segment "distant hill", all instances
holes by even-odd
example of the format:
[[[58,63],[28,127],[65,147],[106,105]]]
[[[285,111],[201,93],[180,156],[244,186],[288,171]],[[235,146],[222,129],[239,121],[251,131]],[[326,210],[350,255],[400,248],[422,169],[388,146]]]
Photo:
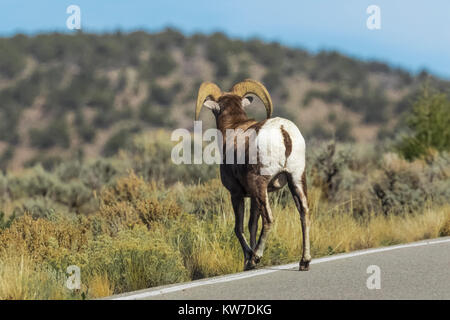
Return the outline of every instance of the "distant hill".
[[[175,30],[169,29],[162,32],[151,34],[143,32],[104,34],[44,34],[33,36],[17,35],[11,38],[0,38],[0,169],[18,169],[41,161],[46,167],[70,157],[87,157],[113,154],[127,143],[134,133],[161,127],[169,129],[192,126],[196,93],[201,82],[207,80],[216,82],[224,89],[228,89],[233,83],[250,77],[262,81],[268,88],[274,101],[275,115],[287,117],[297,123],[307,139],[313,138],[326,139],[334,136],[339,140],[371,141],[390,134],[397,124],[402,112],[410,108],[410,101],[426,78],[437,88],[448,88],[449,83],[431,76],[424,72],[416,76],[379,62],[362,62],[334,52],[321,52],[317,54],[255,39],[244,41],[231,39],[220,32],[209,36],[200,34],[187,37]],[[248,111],[255,117],[264,117],[263,108],[254,107]],[[212,115],[205,111],[202,115],[206,125],[213,125]]]

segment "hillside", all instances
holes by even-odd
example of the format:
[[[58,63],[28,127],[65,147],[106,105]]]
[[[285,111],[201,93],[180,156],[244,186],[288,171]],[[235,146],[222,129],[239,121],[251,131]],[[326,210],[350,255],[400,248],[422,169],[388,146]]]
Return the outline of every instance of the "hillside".
[[[298,124],[306,138],[328,139],[333,136],[342,141],[372,141],[388,136],[397,125],[403,111],[409,108],[411,100],[426,78],[439,89],[448,88],[448,82],[431,77],[425,71],[416,76],[379,62],[364,62],[352,59],[335,52],[321,52],[316,54],[254,39],[247,41],[233,40],[220,33],[208,36],[199,34],[187,37],[173,29],[153,34],[143,32],[104,34],[44,34],[33,36],[17,35],[11,38],[0,38],[0,169],[16,170],[40,162],[46,167],[50,167],[65,159],[111,155],[128,143],[131,136],[136,133],[162,127],[169,129],[183,127],[190,128],[193,124],[194,103],[199,85],[203,80],[211,80],[227,90],[234,82],[250,77],[262,81],[268,88],[274,101],[276,115],[288,117]],[[254,117],[263,117],[263,108],[254,108],[251,112]],[[212,115],[205,111],[201,118],[212,126]]]
[[[218,164],[178,165],[170,160],[174,143],[170,139],[172,129],[193,127],[194,103],[200,82],[211,79],[227,90],[234,82],[250,77],[260,80],[268,87],[273,98],[275,115],[285,116],[296,122],[307,140],[306,173],[309,211],[311,215],[311,254],[314,258],[367,248],[391,245],[450,235],[450,112],[449,83],[425,74],[413,75],[378,62],[361,62],[330,51],[316,54],[254,39],[246,42],[229,39],[221,34],[184,36],[172,29],[156,34],[137,32],[126,34],[45,34],[29,37],[22,35],[0,39],[0,299],[91,299],[152,287],[239,272],[243,270],[244,258],[234,231],[235,219],[229,194],[220,181]],[[288,187],[268,195],[275,220],[260,266],[271,266],[300,260],[302,246],[299,214]],[[67,285],[69,266],[79,266],[82,283],[77,291]],[[264,118],[264,107],[248,106],[251,117]],[[204,109],[201,116],[205,127],[213,126],[211,113]],[[250,216],[251,199],[246,199],[246,217]]]

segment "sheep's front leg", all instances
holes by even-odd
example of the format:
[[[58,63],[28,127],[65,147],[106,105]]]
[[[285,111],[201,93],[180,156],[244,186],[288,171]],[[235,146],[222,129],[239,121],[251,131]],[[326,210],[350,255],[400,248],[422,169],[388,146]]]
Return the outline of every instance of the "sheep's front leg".
[[[235,233],[242,247],[244,255],[244,270],[248,270],[247,266],[253,254],[253,250],[249,246],[245,238],[243,229],[244,215],[244,198],[239,195],[232,195],[231,199],[233,208],[235,215]]]

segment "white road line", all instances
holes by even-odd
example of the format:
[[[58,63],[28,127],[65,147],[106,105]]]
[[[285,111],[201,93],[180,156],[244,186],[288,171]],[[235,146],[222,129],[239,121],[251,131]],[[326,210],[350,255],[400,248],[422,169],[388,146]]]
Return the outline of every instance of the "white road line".
[[[279,266],[270,267],[270,269],[263,269],[222,276],[216,278],[200,280],[196,281],[164,288],[127,295],[112,298],[112,300],[133,300],[147,298],[164,294],[183,290],[206,285],[228,282],[267,274],[283,270],[291,269],[297,267],[298,267],[298,262]],[[331,256],[313,259],[310,264],[316,264],[364,255],[406,248],[423,246],[443,243],[450,242],[450,238],[445,238],[445,239],[425,241],[407,244],[378,248],[370,249]]]

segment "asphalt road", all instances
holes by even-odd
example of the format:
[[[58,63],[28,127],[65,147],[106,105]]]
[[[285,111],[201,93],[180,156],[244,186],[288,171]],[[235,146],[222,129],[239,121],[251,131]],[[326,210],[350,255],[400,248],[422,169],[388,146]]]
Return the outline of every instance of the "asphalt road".
[[[446,237],[403,245],[358,251],[350,253],[326,257],[312,260],[309,272],[297,272],[298,264],[292,264],[283,266],[262,268],[257,270],[185,283],[148,289],[126,294],[110,297],[114,299],[184,299],[188,300],[203,299],[225,300],[234,299],[392,299],[450,299],[450,237]],[[367,272],[367,268],[372,265],[379,266],[379,279],[380,289],[368,289],[367,284],[367,279],[377,274]]]

